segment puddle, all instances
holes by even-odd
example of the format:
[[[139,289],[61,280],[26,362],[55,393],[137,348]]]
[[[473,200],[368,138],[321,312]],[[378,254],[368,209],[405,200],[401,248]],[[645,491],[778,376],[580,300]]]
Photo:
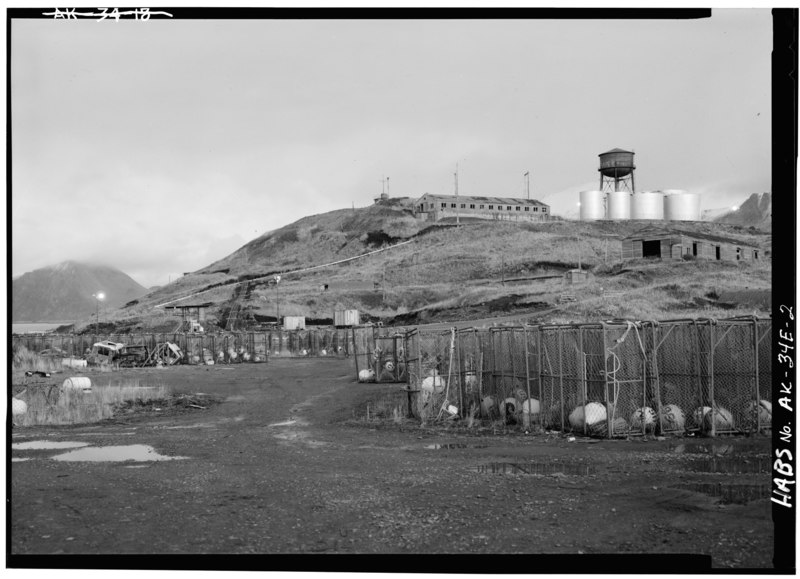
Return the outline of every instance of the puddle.
[[[225,402],[241,401],[246,399],[243,395],[242,395],[231,395],[225,398]]]
[[[149,466],[147,465],[126,465],[128,466],[124,466],[124,468],[146,468]]]
[[[78,448],[87,446],[90,444],[86,442],[56,441],[29,441],[31,442],[16,443],[12,443],[12,450],[46,450],[59,449]]]
[[[769,498],[771,491],[770,484],[766,483],[762,484],[736,484],[714,483],[688,483],[670,487],[674,489],[688,490],[701,493],[720,498],[720,502],[724,504],[743,504],[755,500]]]
[[[580,465],[549,463],[509,463],[501,462],[482,465],[477,466],[478,473],[483,474],[515,474],[538,475],[552,475],[559,473],[566,475],[590,475],[595,473],[595,468],[590,466]]]
[[[460,449],[469,448],[488,448],[488,445],[470,445],[462,443],[438,444],[431,444],[424,447],[425,449],[438,450]]]
[[[268,427],[275,427],[288,426],[293,425],[298,423],[298,421],[294,419],[288,421],[277,423],[269,424]]]
[[[694,472],[713,473],[767,473],[771,472],[772,462],[769,457],[751,457],[747,458],[712,458],[695,461],[686,464],[686,469]]]
[[[54,456],[53,460],[66,461],[114,462],[133,461],[159,461],[185,459],[189,457],[171,457],[158,454],[153,447],[146,445],[129,445],[123,446],[89,447]]]
[[[116,436],[133,435],[137,432],[93,432],[91,433],[77,433],[78,436]]]
[[[30,458],[23,458],[13,457],[11,460],[11,462],[19,462],[28,461],[32,459]]]
[[[679,454],[710,454],[727,456],[735,454],[759,452],[769,452],[770,444],[768,439],[763,441],[756,441],[737,444],[725,443],[709,443],[695,442],[678,444],[671,447],[672,452]]]

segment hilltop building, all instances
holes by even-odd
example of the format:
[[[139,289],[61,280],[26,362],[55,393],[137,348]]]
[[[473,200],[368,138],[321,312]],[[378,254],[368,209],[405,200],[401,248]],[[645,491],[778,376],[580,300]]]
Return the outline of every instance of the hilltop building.
[[[731,238],[670,228],[647,227],[626,237],[622,241],[622,259],[631,259],[647,257],[658,257],[664,259],[681,259],[685,256],[690,256],[712,260],[733,261],[759,259],[759,251],[758,247],[744,243]]]
[[[415,216],[420,220],[438,221],[445,218],[474,218],[492,220],[523,221],[545,221],[549,219],[550,211],[549,206],[537,200],[505,197],[485,197],[471,196],[437,195],[426,193],[415,202],[414,209]]]

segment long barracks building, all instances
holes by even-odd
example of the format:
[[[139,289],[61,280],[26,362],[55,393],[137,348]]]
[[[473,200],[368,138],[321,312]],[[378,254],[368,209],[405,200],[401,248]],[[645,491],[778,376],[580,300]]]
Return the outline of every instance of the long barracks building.
[[[443,195],[437,195],[426,193],[416,201],[414,208],[415,214],[418,219],[436,221],[448,218],[474,218],[491,220],[528,221],[545,221],[549,219],[550,209],[548,205],[536,200],[505,197],[486,197]]]

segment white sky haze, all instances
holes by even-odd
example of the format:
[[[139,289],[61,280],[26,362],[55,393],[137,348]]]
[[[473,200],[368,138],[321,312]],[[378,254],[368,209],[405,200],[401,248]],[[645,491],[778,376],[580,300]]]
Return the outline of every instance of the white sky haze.
[[[12,276],[69,259],[102,262],[119,268],[144,285],[155,285],[218,260],[260,235],[311,214],[370,204],[388,175],[391,195],[417,197],[425,193],[452,193],[455,164],[459,163],[459,194],[525,196],[523,172],[532,171],[531,196],[551,204],[556,215],[574,213],[579,190],[598,188],[598,154],[615,147],[636,151],[636,189],[685,189],[703,194],[703,209],[738,205],[753,192],[770,191],[770,54],[772,47],[772,17],[768,9],[716,9],[709,20],[283,20],[11,21],[12,165]]]

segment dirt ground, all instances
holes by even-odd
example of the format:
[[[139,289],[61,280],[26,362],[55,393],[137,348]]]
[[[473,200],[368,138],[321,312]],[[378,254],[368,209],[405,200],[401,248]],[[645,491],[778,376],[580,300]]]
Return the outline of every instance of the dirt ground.
[[[222,402],[167,415],[153,409],[98,424],[82,426],[14,428],[11,442],[83,442],[95,446],[150,445],[159,455],[184,459],[137,462],[61,462],[52,457],[75,449],[11,450],[9,547],[11,555],[48,554],[557,554],[593,556],[599,554],[710,554],[714,568],[771,568],[774,538],[769,497],[769,438],[676,438],[659,441],[602,441],[557,435],[483,434],[423,429],[415,421],[366,421],[360,414],[368,401],[384,400],[401,385],[356,384],[352,359],[273,359],[267,364],[122,370],[120,376],[137,376],[141,383],[167,383],[184,392],[216,397]]]

